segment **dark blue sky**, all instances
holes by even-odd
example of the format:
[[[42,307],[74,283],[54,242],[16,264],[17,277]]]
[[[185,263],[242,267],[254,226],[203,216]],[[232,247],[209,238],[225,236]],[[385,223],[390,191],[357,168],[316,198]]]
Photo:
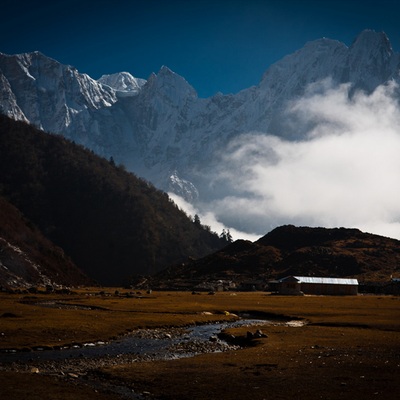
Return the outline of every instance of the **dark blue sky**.
[[[201,97],[209,97],[217,92],[234,93],[257,83],[270,64],[299,49],[308,41],[324,37],[340,40],[348,46],[363,29],[371,29],[386,32],[395,50],[400,50],[400,4],[398,0],[361,1],[349,0],[345,1],[253,0],[171,0],[167,1],[103,0],[90,1],[80,0],[35,1],[3,0],[1,8],[0,31],[0,53],[13,54],[37,50],[63,63],[75,66],[79,71],[97,79],[103,74],[127,71],[136,77],[145,78],[165,65],[186,79],[197,91]]]

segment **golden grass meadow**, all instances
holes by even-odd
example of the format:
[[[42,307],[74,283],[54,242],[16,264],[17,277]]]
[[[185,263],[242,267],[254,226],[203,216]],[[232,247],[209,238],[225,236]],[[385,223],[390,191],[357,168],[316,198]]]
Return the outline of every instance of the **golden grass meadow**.
[[[233,320],[238,313],[255,313],[277,322],[285,318],[305,321],[303,326],[294,327],[279,323],[269,325],[233,328],[223,333],[245,345],[225,352],[211,353],[169,360],[126,361],[123,357],[113,363],[81,366],[77,374],[61,372],[54,360],[51,371],[32,361],[26,361],[26,366],[16,363],[0,362],[0,392],[3,399],[103,399],[146,398],[164,399],[397,399],[400,392],[400,298],[393,296],[278,296],[263,292],[222,292],[211,295],[205,293],[175,292],[129,293],[125,290],[89,288],[81,288],[70,294],[0,294],[0,359],[6,349],[27,350],[40,346],[58,347],[70,344],[112,340],[140,329],[183,327],[212,322]],[[249,332],[253,333],[260,328],[266,337],[248,340]],[[115,387],[124,388],[124,393],[115,391]],[[93,380],[103,385],[93,386]]]

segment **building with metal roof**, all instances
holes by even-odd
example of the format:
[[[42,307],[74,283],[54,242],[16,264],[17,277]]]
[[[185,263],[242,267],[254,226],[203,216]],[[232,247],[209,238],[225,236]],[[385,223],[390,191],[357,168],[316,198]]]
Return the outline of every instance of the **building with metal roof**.
[[[298,295],[304,294],[325,295],[358,295],[358,279],[352,279],[334,278],[326,277],[315,277],[293,276],[289,276],[279,280],[277,286],[279,294]]]

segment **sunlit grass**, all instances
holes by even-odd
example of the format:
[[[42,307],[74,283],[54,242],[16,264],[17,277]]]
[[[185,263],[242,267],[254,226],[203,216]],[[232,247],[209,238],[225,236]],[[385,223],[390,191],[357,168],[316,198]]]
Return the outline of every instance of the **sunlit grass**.
[[[138,328],[172,326],[181,326],[235,318],[225,312],[233,313],[254,311],[272,315],[306,319],[309,323],[334,325],[367,326],[381,329],[400,330],[400,301],[399,297],[381,296],[351,296],[347,297],[313,296],[296,297],[274,296],[261,292],[223,292],[210,295],[206,293],[194,294],[187,292],[154,292],[150,294],[133,293],[133,297],[126,297],[129,291],[119,290],[119,295],[115,295],[115,289],[104,290],[101,296],[98,289],[84,288],[71,295],[38,294],[34,295],[0,294],[0,348],[19,348],[39,346],[54,346],[79,342],[106,340]],[[42,302],[53,303],[52,307],[44,306]]]

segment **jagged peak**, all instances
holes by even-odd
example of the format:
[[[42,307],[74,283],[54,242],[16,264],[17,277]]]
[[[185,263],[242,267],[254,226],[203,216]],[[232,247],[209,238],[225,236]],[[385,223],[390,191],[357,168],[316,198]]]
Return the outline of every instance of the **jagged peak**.
[[[357,48],[369,48],[373,50],[379,48],[383,48],[389,53],[393,53],[393,50],[390,41],[385,32],[381,31],[382,32],[377,32],[373,30],[367,29],[359,34],[354,40],[350,47],[351,51]]]
[[[51,57],[48,57],[43,53],[41,51],[35,50],[37,51],[34,51],[26,54],[29,54],[34,55],[40,57],[49,58]]]
[[[152,73],[146,82],[149,86],[158,88],[159,90],[166,91],[172,96],[172,91],[176,91],[181,94],[185,94],[185,97],[197,97],[197,93],[193,87],[180,75],[174,72],[168,67],[163,65],[157,74]]]
[[[16,62],[21,65],[25,68],[30,68],[31,65],[40,64],[46,64],[55,66],[60,67],[64,69],[68,69],[72,71],[78,71],[75,67],[67,64],[63,64],[57,60],[53,58],[46,55],[40,51],[31,51],[33,52],[28,52],[9,55],[8,54],[0,53],[0,55],[6,59],[11,62]]]
[[[300,70],[307,71],[312,63],[318,59],[325,64],[329,64],[331,59],[336,59],[347,52],[347,46],[343,43],[339,41],[323,37],[319,39],[306,42],[304,46],[293,53],[286,56],[270,66],[264,73],[260,82],[259,87],[269,87],[271,81],[275,82],[277,79],[281,79],[282,74],[288,71],[298,71]]]
[[[354,46],[358,44],[363,42],[374,43],[380,43],[389,44],[390,46],[390,41],[388,37],[384,31],[377,32],[377,31],[369,29],[365,29],[359,34],[356,37],[351,45],[352,46]]]
[[[14,54],[8,54],[0,52],[1,57],[2,56],[16,58],[20,58],[30,56],[30,57],[37,56],[48,58],[50,57],[48,57],[41,52],[39,51],[34,51],[30,52],[26,52]]]
[[[103,74],[99,80],[108,78],[112,77],[131,78],[136,79],[133,75],[128,72],[124,71],[120,71],[122,72],[119,72],[111,74]]]
[[[138,92],[141,88],[146,82],[146,79],[137,78],[132,75],[128,72],[120,72],[112,74],[102,75],[98,80],[99,83],[106,85],[118,91],[131,92]]]
[[[157,78],[165,80],[166,79],[170,81],[175,81],[184,83],[186,85],[191,87],[191,85],[187,82],[185,78],[171,70],[170,68],[164,65],[160,68],[160,69],[157,75]]]
[[[178,75],[168,67],[164,65],[162,65],[159,71],[158,75],[166,74],[167,75]]]
[[[13,56],[20,59],[38,60],[42,60],[41,59],[50,61],[57,64],[60,64],[60,62],[55,59],[50,57],[39,51],[31,51],[33,52],[20,53]]]

